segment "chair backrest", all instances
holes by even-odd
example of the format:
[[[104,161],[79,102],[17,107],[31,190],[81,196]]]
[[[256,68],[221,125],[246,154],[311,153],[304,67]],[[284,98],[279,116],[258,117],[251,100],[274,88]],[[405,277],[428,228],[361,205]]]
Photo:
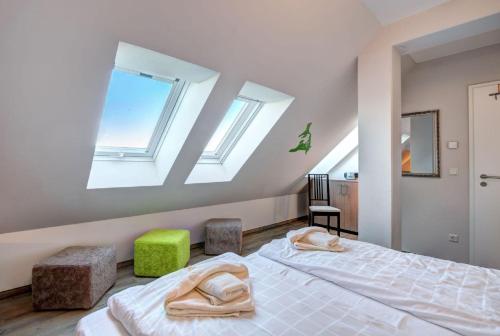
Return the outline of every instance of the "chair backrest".
[[[318,201],[327,202],[327,205],[330,205],[329,177],[328,174],[308,174],[308,187],[309,205],[312,205],[314,201]]]

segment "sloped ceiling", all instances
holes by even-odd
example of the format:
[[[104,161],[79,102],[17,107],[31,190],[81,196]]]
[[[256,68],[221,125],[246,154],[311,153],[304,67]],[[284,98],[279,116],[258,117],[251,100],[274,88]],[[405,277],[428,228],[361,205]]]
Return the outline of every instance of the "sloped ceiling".
[[[449,1],[451,0],[362,0],[366,7],[370,9],[375,15],[382,25],[388,25],[406,17],[414,15]]]
[[[402,54],[409,54],[413,60],[417,63],[423,62],[442,57],[444,57],[474,49],[496,44],[500,42],[500,13],[491,15],[424,36],[402,43],[398,47]]]
[[[0,1],[0,233],[238,201],[267,197],[289,193],[297,181],[329,152],[356,124],[356,56],[380,26],[373,16],[358,0],[259,0],[247,1],[219,0],[203,1],[151,0],[21,1]],[[221,76],[163,186],[157,187],[86,190],[103,103],[119,39],[218,71]],[[292,105],[253,154],[232,182],[188,185],[184,182],[225,112],[222,106],[228,106],[247,79],[296,97]],[[287,152],[297,142],[297,135],[308,121],[312,121],[313,147],[307,155]]]

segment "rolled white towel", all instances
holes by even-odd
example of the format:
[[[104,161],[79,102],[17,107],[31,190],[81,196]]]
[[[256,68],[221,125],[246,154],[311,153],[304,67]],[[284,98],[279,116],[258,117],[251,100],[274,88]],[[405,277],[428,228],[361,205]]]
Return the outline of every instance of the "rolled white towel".
[[[338,244],[339,240],[339,237],[325,232],[311,232],[304,237],[302,238],[302,242],[311,244],[317,246],[325,247],[326,248],[333,247]]]
[[[248,286],[242,281],[231,273],[225,272],[219,272],[221,273],[216,273],[200,282],[196,289],[214,305],[219,305],[233,300],[248,292]]]

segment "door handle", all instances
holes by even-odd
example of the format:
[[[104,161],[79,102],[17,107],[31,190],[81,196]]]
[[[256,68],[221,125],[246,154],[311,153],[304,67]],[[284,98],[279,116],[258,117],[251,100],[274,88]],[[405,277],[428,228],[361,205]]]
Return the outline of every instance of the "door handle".
[[[500,176],[490,175],[485,174],[481,174],[480,177],[482,179],[500,179]]]

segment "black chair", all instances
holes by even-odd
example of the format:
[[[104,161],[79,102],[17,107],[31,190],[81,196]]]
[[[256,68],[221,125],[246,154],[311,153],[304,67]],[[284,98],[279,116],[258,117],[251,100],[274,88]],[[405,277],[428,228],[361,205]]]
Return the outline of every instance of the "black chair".
[[[337,217],[337,223],[336,230],[339,237],[341,231],[340,224],[340,220],[341,210],[337,208],[330,206],[330,199],[329,176],[328,174],[308,174],[308,185],[309,207],[309,227],[314,225],[327,228],[330,232],[330,217]],[[315,216],[322,216],[327,217],[327,225],[315,223]],[[327,205],[315,205],[315,203],[320,203],[325,201]]]

